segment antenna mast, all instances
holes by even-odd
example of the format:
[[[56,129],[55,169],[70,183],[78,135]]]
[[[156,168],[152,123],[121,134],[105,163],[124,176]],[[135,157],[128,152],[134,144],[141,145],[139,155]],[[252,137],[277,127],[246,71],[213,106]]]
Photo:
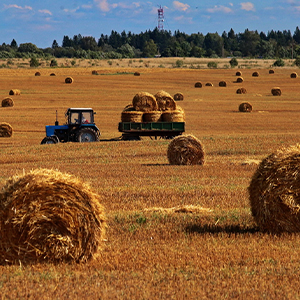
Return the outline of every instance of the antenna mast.
[[[158,30],[163,30],[164,15],[164,11],[162,7],[160,6],[159,5],[158,12]]]

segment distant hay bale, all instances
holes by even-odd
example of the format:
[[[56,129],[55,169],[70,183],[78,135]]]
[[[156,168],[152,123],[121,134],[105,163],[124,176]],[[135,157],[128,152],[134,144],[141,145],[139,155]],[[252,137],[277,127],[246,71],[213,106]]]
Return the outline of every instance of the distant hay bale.
[[[298,76],[296,72],[292,72],[290,75],[291,78],[297,78]]]
[[[256,71],[252,73],[252,76],[255,77],[259,77],[259,73]]]
[[[141,75],[140,72],[134,72],[134,76],[140,76]]]
[[[271,89],[271,92],[273,96],[281,96],[282,92],[280,88],[279,87],[275,87]]]
[[[192,135],[186,135],[184,136],[178,136],[173,139],[168,145],[167,154],[168,160],[171,165],[204,165],[204,157],[205,155],[204,148],[201,143],[197,138]]]
[[[0,125],[0,137],[11,137],[13,133],[13,129],[11,125],[10,124],[5,122],[1,122]]]
[[[202,87],[202,83],[200,82],[196,82],[195,84],[195,88],[201,88]]]
[[[212,213],[213,211],[212,209],[206,208],[196,205],[179,205],[181,206],[177,206],[169,208],[157,207],[145,208],[144,211],[147,212],[155,212],[167,214],[180,213],[199,213],[203,214]]]
[[[227,85],[228,84],[224,81],[220,81],[219,83],[219,87],[226,87]]]
[[[160,111],[154,111],[150,112],[150,111],[148,112],[144,112],[143,115],[143,119],[142,117],[143,122],[157,122],[161,121],[162,112]]]
[[[55,73],[51,73],[50,76],[56,76],[56,74]]]
[[[242,87],[242,88],[237,89],[236,93],[239,94],[246,94],[247,92],[247,90],[246,89]]]
[[[123,111],[121,114],[121,122],[129,122],[138,123],[143,121],[143,112],[141,111]]]
[[[40,72],[36,72],[35,75],[36,76],[41,76],[41,73]]]
[[[85,262],[90,259],[99,256],[103,243],[106,227],[106,219],[99,195],[93,192],[88,185],[71,175],[48,169],[38,169],[22,175],[11,177],[0,192],[0,224],[1,228],[0,235],[0,264],[8,264],[38,262],[57,262],[66,261]]]
[[[238,77],[236,80],[237,83],[240,83],[244,81],[243,77]]]
[[[98,71],[94,70],[92,71],[92,75],[98,75]]]
[[[207,86],[213,86],[213,83],[209,82],[208,82],[204,85]]]
[[[68,77],[66,78],[65,79],[65,83],[68,84],[74,83],[72,82],[74,81],[72,77]]]
[[[300,170],[300,144],[280,149],[267,157],[261,162],[253,176],[250,184],[248,188],[252,214],[261,231],[272,233],[293,232],[300,232],[300,182],[299,178]]]
[[[252,105],[248,102],[244,102],[246,103],[241,103],[239,106],[239,111],[242,112],[251,112],[252,110]]]
[[[183,93],[179,92],[175,94],[173,98],[174,98],[175,101],[183,101],[184,100],[184,96]]]
[[[149,111],[154,111],[158,110],[158,105],[155,97],[151,94],[147,92],[139,92],[133,97],[132,104],[136,111],[140,111],[144,112]]]
[[[19,89],[12,89],[9,91],[9,95],[20,95],[21,93]]]
[[[274,70],[270,69],[272,70],[269,70],[269,74],[274,74],[275,73]]]
[[[241,71],[237,71],[236,74],[236,76],[242,76],[242,72]]]
[[[168,93],[162,90],[158,92],[154,95],[154,96],[157,102],[158,108],[158,110],[162,111],[175,110],[176,110],[176,103],[172,96]]]
[[[14,106],[14,102],[12,98],[8,97],[6,99],[5,97],[2,101],[2,107],[12,107]]]

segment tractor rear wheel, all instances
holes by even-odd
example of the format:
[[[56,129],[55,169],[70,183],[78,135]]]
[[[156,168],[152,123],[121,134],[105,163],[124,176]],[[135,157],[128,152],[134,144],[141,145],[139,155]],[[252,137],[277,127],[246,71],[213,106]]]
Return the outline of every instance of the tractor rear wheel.
[[[99,141],[99,138],[95,130],[91,128],[83,128],[77,133],[76,137],[76,141],[79,142],[94,142]]]
[[[50,137],[45,137],[41,142],[41,144],[56,144],[58,143],[57,139],[53,138],[55,137],[48,136]]]

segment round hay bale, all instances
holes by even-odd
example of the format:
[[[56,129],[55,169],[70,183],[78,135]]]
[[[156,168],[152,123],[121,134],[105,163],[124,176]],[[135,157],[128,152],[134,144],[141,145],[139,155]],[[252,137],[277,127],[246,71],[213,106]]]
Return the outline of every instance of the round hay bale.
[[[282,92],[280,88],[279,87],[275,87],[271,89],[271,92],[273,96],[281,96]]]
[[[56,76],[56,74],[55,73],[51,73],[50,76]]]
[[[253,176],[250,184],[248,188],[250,202],[252,214],[257,224],[262,231],[273,233],[292,232],[300,232],[300,144],[280,149],[267,157],[261,162]]]
[[[124,107],[123,112],[130,111],[136,111],[132,104],[128,104],[128,105]]]
[[[228,84],[224,81],[220,81],[219,83],[219,87],[226,87],[227,85]]]
[[[72,77],[68,77],[66,78],[65,79],[65,83],[68,84],[74,83],[72,82],[74,81]]]
[[[292,72],[290,75],[291,78],[297,78],[298,76],[296,72]]]
[[[209,82],[208,82],[204,85],[207,86],[213,86],[213,83]]]
[[[25,174],[11,177],[0,192],[0,223],[1,227],[0,236],[1,241],[0,248],[0,263],[24,263],[49,261],[53,262],[68,261],[85,262],[90,259],[97,257],[102,246],[106,228],[106,220],[99,196],[91,190],[90,186],[71,175],[48,169],[37,169]]]
[[[162,113],[161,120],[164,122],[185,122],[185,115],[183,111],[181,110],[175,110],[173,111],[166,111]]]
[[[92,71],[92,75],[98,75],[98,71],[94,70]]]
[[[178,93],[175,94],[173,98],[175,101],[183,101],[184,100],[184,96],[183,93],[178,92]]]
[[[1,123],[0,124],[0,137],[11,137],[13,133],[13,129],[12,127],[9,123],[3,122]]]
[[[236,93],[239,94],[246,94],[247,92],[247,90],[246,89],[242,87],[242,88],[237,89]]]
[[[255,77],[259,77],[259,73],[256,71],[252,73],[252,76]]]
[[[272,70],[269,70],[269,74],[274,74],[275,73],[274,70],[270,69]]]
[[[35,75],[36,76],[41,76],[41,73],[40,72],[36,72]]]
[[[158,92],[154,95],[156,99],[158,107],[158,110],[163,111],[172,110],[176,110],[176,103],[172,96],[168,93],[162,90]]]
[[[131,122],[138,123],[143,121],[143,112],[141,111],[123,111],[121,114],[121,122]]]
[[[240,83],[244,81],[243,77],[238,77],[236,80],[237,83]]]
[[[202,83],[200,82],[196,82],[195,84],[195,88],[201,88],[202,87]]]
[[[2,107],[12,107],[14,106],[14,102],[12,98],[8,97],[6,99],[5,97],[2,101]]]
[[[203,145],[201,143],[197,138],[192,135],[186,135],[184,136],[178,136],[173,139],[168,146],[167,153],[168,160],[171,165],[204,165],[204,158],[205,154]]]
[[[134,72],[134,76],[140,76],[140,72]]]
[[[154,111],[150,112],[150,111],[148,112],[144,112],[143,115],[143,122],[159,122],[161,121],[161,117],[162,113],[161,111]]]
[[[239,111],[242,112],[251,112],[252,110],[252,105],[248,102],[244,102],[246,103],[241,103],[239,106]]]
[[[237,71],[236,74],[236,76],[242,76],[242,72],[241,71]]]
[[[21,93],[19,89],[12,89],[9,91],[9,95],[20,95]]]
[[[151,94],[147,92],[139,92],[133,97],[132,104],[136,111],[140,111],[144,112],[149,111],[154,111],[158,110],[158,107],[157,102],[154,96]]]

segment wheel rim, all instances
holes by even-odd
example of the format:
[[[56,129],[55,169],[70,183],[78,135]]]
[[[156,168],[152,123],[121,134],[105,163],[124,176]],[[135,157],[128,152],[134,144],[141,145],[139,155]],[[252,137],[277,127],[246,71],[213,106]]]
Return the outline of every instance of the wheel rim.
[[[46,144],[54,144],[56,143],[52,140],[48,140],[47,139]]]
[[[95,141],[95,138],[93,134],[89,132],[83,132],[80,136],[80,142],[91,142]]]

